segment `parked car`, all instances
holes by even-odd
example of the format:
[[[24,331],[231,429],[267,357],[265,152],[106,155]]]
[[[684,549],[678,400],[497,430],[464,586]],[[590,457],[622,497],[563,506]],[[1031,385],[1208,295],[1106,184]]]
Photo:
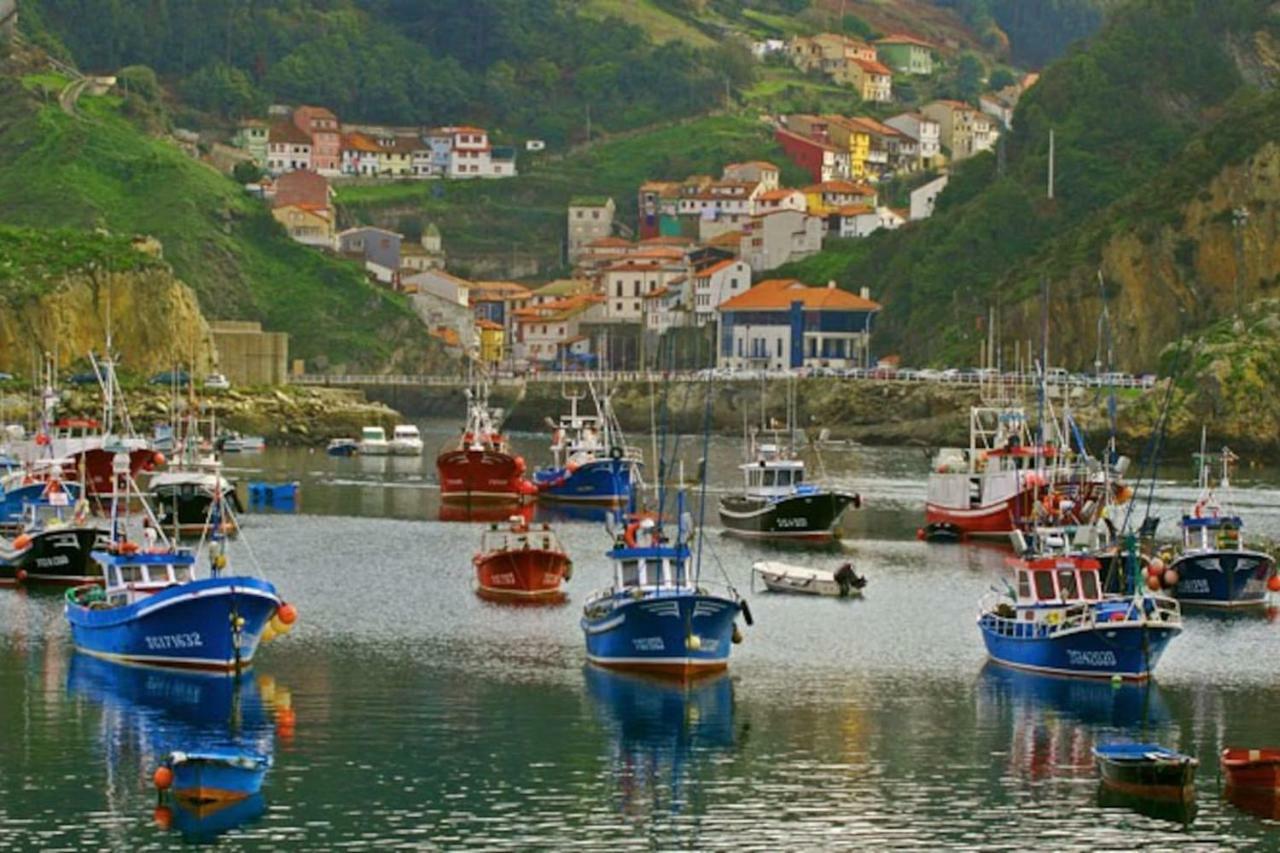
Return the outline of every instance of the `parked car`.
[[[226,390],[230,389],[231,385],[225,374],[215,373],[205,377],[203,385],[205,389],[218,390]]]
[[[7,382],[11,381],[15,378],[13,374],[6,372],[0,372],[0,382]]]
[[[149,384],[156,385],[173,385],[186,386],[190,384],[190,376],[184,371],[167,371],[153,375],[149,380]]]
[[[74,385],[89,385],[98,383],[98,377],[94,372],[89,371],[73,374],[67,379],[68,383]]]

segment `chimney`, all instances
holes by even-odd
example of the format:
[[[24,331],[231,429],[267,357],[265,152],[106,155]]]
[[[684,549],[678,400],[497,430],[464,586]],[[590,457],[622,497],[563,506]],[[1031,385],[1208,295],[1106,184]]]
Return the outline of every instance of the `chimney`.
[[[870,291],[868,286],[864,286],[860,288],[860,294],[861,298],[865,299],[870,300]]]
[[[836,282],[833,280],[829,280],[827,287],[830,291],[836,289]]]

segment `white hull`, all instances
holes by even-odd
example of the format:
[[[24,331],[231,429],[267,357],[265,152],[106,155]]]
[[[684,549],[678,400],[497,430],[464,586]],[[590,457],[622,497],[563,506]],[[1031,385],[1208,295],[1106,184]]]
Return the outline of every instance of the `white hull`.
[[[373,456],[381,456],[390,455],[390,445],[386,442],[360,442],[358,448],[360,455]]]
[[[403,456],[421,456],[423,453],[423,441],[415,439],[408,440],[398,439],[393,439],[389,445],[389,450],[392,455]]]

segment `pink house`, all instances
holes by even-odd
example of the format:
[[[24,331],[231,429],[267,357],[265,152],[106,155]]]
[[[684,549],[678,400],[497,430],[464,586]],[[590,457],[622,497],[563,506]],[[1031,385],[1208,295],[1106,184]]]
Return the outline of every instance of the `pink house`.
[[[300,106],[293,112],[293,122],[296,127],[311,138],[311,169],[322,174],[339,174],[341,166],[341,136],[338,119],[332,112],[325,108],[312,106]]]

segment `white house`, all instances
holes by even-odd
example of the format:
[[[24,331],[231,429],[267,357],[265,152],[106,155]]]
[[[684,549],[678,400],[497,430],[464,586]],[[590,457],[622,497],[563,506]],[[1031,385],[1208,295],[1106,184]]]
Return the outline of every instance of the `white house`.
[[[727,259],[695,271],[693,275],[693,303],[695,323],[700,326],[716,319],[716,310],[722,303],[744,291],[751,286],[751,269],[747,263],[739,259]]]
[[[644,297],[674,280],[688,275],[688,266],[681,260],[649,259],[631,257],[608,266],[601,275],[602,292],[605,299],[604,316],[612,322],[639,322],[645,312]]]
[[[941,151],[941,132],[939,123],[917,112],[910,112],[900,114],[886,120],[885,124],[904,133],[918,143],[918,155],[924,167],[931,166]]]
[[[739,255],[756,272],[772,269],[790,261],[803,259],[821,251],[824,230],[822,218],[793,210],[779,210],[753,217],[743,224]]]
[[[937,197],[946,188],[948,181],[948,175],[943,175],[917,188],[910,193],[910,202],[909,215],[911,221],[929,218],[933,213]]]
[[[402,288],[414,292],[429,293],[444,301],[468,307],[472,282],[450,274],[441,269],[432,269],[412,274],[401,279]]]
[[[722,180],[728,182],[746,182],[760,185],[760,191],[776,190],[779,186],[780,178],[780,171],[778,167],[766,161],[748,161],[739,163],[733,163],[724,167],[722,174]]]

